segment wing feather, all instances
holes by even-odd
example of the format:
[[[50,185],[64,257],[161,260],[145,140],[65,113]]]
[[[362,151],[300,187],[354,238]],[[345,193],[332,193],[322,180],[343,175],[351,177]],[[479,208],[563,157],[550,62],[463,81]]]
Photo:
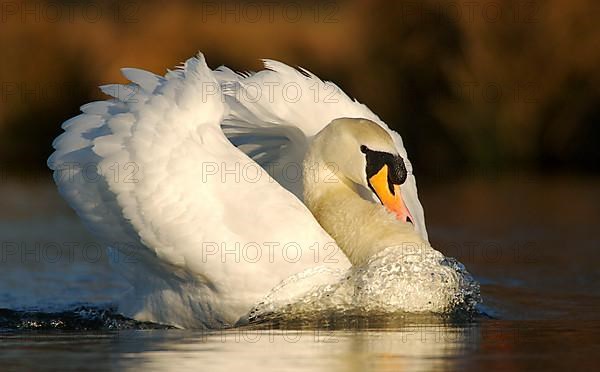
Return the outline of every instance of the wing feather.
[[[416,228],[426,241],[427,237],[423,208],[418,198],[417,188],[412,165],[409,160],[400,135],[391,129],[375,114],[366,106],[351,98],[332,82],[322,80],[306,69],[296,69],[277,61],[266,59],[263,60],[266,70],[247,76],[236,74],[228,69],[222,69],[223,75],[217,75],[223,88],[223,92],[231,109],[223,122],[223,129],[228,138],[250,157],[269,170],[271,176],[301,199],[303,190],[299,177],[289,178],[286,174],[286,170],[290,165],[301,164],[308,144],[313,136],[334,119],[342,117],[366,118],[377,123],[389,132],[394,140],[399,153],[405,160],[409,176],[402,188],[403,197],[415,220]]]
[[[227,140],[220,126],[229,109],[222,97],[220,84],[201,56],[186,61],[179,69],[168,72],[164,78],[139,70],[127,69],[122,72],[138,87],[133,95],[115,92],[116,87],[105,88],[115,98],[110,101],[95,102],[82,106],[82,114],[64,124],[65,132],[54,143],[55,151],[48,162],[60,191],[88,227],[108,245],[113,253],[130,258],[133,251],[135,260],[116,260],[119,270],[134,286],[134,291],[121,305],[121,310],[137,318],[185,326],[217,327],[233,323],[276,284],[291,275],[311,267],[324,265],[336,268],[346,268],[349,264],[340,251],[330,263],[324,262],[325,254],[314,256],[333,243],[302,203],[270,178],[265,171]],[[290,261],[285,248],[285,242],[298,247],[301,257]],[[259,253],[258,259],[244,257],[248,245]]]

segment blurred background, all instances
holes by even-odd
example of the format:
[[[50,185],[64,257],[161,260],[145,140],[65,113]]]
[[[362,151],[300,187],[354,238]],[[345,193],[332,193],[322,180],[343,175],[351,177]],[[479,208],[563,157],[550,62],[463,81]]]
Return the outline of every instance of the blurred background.
[[[367,105],[402,135],[422,183],[459,175],[509,171],[597,173],[600,168],[600,32],[597,22],[600,5],[594,0],[502,1],[329,1],[321,2],[299,1],[275,2],[245,1],[1,1],[0,59],[0,165],[4,174],[46,172],[45,161],[51,151],[51,140],[60,132],[59,123],[78,113],[79,105],[103,97],[96,86],[112,82],[124,82],[118,69],[125,66],[147,69],[161,74],[201,50],[213,68],[223,64],[238,70],[260,70],[259,58],[271,58],[309,69],[322,78],[338,83],[345,91]]]
[[[514,317],[565,314],[595,314],[590,304],[600,305],[598,260],[600,207],[599,183],[600,157],[600,3],[594,0],[498,1],[479,0],[367,1],[166,1],[0,1],[0,233],[2,238],[0,308],[62,298],[84,300],[88,289],[97,285],[119,290],[105,273],[102,247],[83,250],[84,259],[72,252],[66,242],[93,242],[57,193],[45,164],[62,122],[78,113],[80,104],[104,98],[96,86],[125,80],[118,71],[122,67],[138,67],[162,74],[201,50],[212,68],[225,64],[238,71],[261,69],[260,58],[270,58],[306,68],[325,80],[331,80],[369,107],[402,135],[415,169],[433,247],[464,262],[483,284],[484,297],[499,313]],[[544,306],[545,312],[532,299],[537,298],[546,292]],[[56,251],[67,252],[53,262]],[[29,290],[35,301],[21,295]]]

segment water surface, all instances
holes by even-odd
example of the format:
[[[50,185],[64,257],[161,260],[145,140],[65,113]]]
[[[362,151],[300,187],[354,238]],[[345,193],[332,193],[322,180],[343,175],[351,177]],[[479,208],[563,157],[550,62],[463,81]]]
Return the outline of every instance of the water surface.
[[[220,331],[179,330],[132,322],[107,309],[108,304],[129,287],[110,268],[105,252],[85,231],[48,182],[5,182],[0,185],[0,238],[0,309],[0,352],[2,370],[28,369],[82,370],[91,369],[125,369],[176,370],[185,367],[227,371],[242,370],[304,371],[309,370],[441,370],[463,368],[480,370],[490,368],[505,370],[594,368],[600,357],[600,270],[597,265],[600,260],[600,205],[599,180],[575,177],[523,177],[479,178],[440,184],[420,190],[432,245],[446,255],[459,259],[480,283],[483,300],[482,314],[466,319],[442,319],[435,317],[393,316],[376,319],[356,317],[323,320],[317,324],[270,323]]]

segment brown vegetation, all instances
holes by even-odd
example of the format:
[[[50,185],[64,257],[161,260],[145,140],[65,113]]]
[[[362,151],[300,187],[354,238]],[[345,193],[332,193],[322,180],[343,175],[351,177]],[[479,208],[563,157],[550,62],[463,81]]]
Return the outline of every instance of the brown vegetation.
[[[118,74],[120,66],[141,67],[161,74],[201,49],[213,68],[223,63],[241,70],[260,68],[259,58],[271,58],[307,68],[323,78],[337,82],[348,93],[365,103],[402,134],[421,175],[469,169],[542,168],[599,169],[600,151],[596,143],[600,138],[600,29],[597,25],[600,7],[595,0],[557,1],[461,1],[443,0],[423,1],[283,2],[279,4],[257,1],[251,2],[225,1],[73,2],[3,1],[0,15],[1,79],[0,114],[0,165],[6,169],[43,169],[52,138],[60,132],[59,124],[76,113],[80,104],[102,97],[95,86],[124,79]]]

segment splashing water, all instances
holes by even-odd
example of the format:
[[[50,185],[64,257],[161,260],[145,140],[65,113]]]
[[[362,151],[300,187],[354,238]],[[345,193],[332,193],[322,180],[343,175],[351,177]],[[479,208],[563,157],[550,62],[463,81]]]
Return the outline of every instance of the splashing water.
[[[78,306],[73,309],[55,312],[51,312],[36,310],[20,310],[0,309],[0,332],[8,330],[34,330],[87,331],[103,331],[133,329],[170,329],[175,327],[155,323],[138,321],[124,317],[111,307],[82,306]]]
[[[267,322],[273,320],[314,319],[330,317],[334,314],[341,316],[379,316],[383,314],[413,313],[448,314],[474,314],[476,305],[480,302],[479,285],[459,262],[452,258],[446,258],[439,252],[429,247],[420,248],[390,247],[376,254],[363,265],[352,267],[346,273],[322,267],[311,269],[290,277],[275,288],[250,311],[244,322],[255,323]]]

